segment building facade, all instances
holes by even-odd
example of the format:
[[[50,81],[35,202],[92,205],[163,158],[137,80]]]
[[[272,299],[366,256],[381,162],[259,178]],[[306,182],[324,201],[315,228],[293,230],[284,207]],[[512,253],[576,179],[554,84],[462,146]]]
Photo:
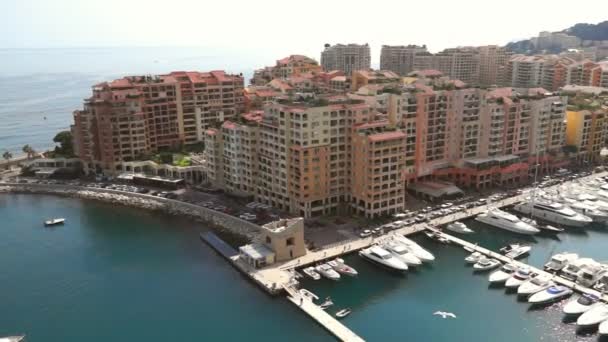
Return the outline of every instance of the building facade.
[[[422,70],[415,68],[421,66],[415,64],[415,61],[420,58],[420,55],[429,55],[425,45],[421,46],[414,45],[400,46],[383,45],[381,49],[380,64],[380,69],[385,70],[389,70],[401,76],[405,76],[415,70]],[[422,69],[428,69],[432,67],[430,66]]]
[[[371,61],[370,48],[368,44],[346,44],[348,45],[341,44],[331,45],[326,43],[324,51],[321,54],[321,63],[323,70],[328,71],[339,70],[350,76],[353,71],[370,69],[371,65]]]

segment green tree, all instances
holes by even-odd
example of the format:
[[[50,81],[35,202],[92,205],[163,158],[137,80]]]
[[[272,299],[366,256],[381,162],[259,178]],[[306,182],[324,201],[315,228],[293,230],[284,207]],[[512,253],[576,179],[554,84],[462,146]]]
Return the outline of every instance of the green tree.
[[[36,153],[36,151],[28,144],[24,146],[23,145],[22,151],[26,154],[28,159],[31,159]]]
[[[4,156],[2,157],[6,160],[7,164],[13,156],[11,152],[7,151],[5,151],[2,156]],[[6,166],[7,170],[9,167],[8,163]]]
[[[62,131],[57,134],[52,140],[60,146],[56,146],[54,151],[56,156],[69,157],[74,156],[73,143],[73,139],[72,135],[70,131]]]

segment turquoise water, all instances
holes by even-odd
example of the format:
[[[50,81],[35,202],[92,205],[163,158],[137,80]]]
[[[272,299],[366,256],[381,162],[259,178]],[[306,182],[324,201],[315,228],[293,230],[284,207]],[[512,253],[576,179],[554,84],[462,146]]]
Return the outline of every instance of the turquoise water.
[[[271,298],[245,279],[219,256],[199,241],[198,233],[205,228],[194,223],[144,211],[87,201],[48,196],[20,195],[0,195],[0,316],[0,336],[21,333],[27,333],[28,342],[45,341],[69,342],[146,341],[326,341],[334,340],[323,329],[310,321],[283,298]],[[55,228],[42,228],[43,219],[57,216],[67,217],[67,225]]]
[[[333,337],[282,298],[271,298],[248,281],[199,240],[198,233],[206,229],[195,223],[144,211],[87,201],[48,196],[22,195],[0,195],[0,296],[3,308],[0,312],[0,334],[28,333],[28,341],[243,341],[333,341]],[[562,322],[561,308],[564,302],[535,310],[502,288],[488,287],[487,274],[475,274],[462,260],[468,254],[459,247],[439,245],[419,235],[414,237],[437,256],[436,261],[401,276],[388,273],[354,255],[347,256],[346,260],[360,271],[360,277],[335,283],[327,280],[304,281],[303,285],[322,297],[330,295],[337,305],[328,311],[332,313],[343,307],[350,307],[354,312],[342,321],[368,341],[531,341],[597,341],[596,334],[577,335],[573,322]],[[608,230],[599,228],[558,235],[559,239],[544,237],[525,238],[471,221],[467,223],[478,232],[466,238],[494,248],[516,241],[529,241],[535,245],[527,261],[540,267],[551,254],[566,250],[572,251],[601,260],[608,260]],[[48,229],[41,226],[42,219],[63,215],[68,221],[65,226]],[[443,319],[431,314],[437,310],[455,312],[457,319]]]

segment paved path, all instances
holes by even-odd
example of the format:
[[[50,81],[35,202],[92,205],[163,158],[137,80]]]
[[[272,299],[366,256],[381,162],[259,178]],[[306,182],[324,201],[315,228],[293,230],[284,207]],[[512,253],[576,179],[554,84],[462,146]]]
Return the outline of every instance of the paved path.
[[[304,297],[292,287],[288,286],[283,286],[288,294],[288,300],[290,301],[303,311],[336,337],[342,341],[355,342],[364,340],[332,316],[308,299]]]

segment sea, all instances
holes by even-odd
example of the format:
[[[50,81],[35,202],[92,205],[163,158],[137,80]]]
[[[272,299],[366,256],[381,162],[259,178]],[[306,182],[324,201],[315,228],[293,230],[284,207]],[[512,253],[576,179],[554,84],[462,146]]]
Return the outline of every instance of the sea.
[[[84,200],[42,195],[0,194],[0,303],[0,336],[21,333],[26,333],[28,342],[45,341],[78,342],[85,341],[335,341],[332,336],[283,297],[272,298],[259,289],[199,239],[199,233],[209,229],[202,224],[158,213]],[[594,332],[577,333],[574,322],[564,319],[561,309],[565,302],[538,308],[532,307],[501,287],[489,287],[486,273],[476,274],[462,260],[468,254],[461,248],[430,241],[422,235],[413,238],[437,256],[435,262],[411,270],[405,275],[395,275],[365,261],[355,254],[346,256],[345,260],[359,271],[359,277],[336,282],[303,280],[302,285],[322,298],[330,295],[336,305],[328,309],[331,314],[348,306],[353,312],[341,321],[367,341],[458,341],[477,342],[598,341]],[[556,236],[546,235],[527,237],[489,227],[475,221],[465,221],[476,233],[464,238],[493,249],[515,242],[530,243],[534,247],[525,261],[540,267],[556,252],[570,251],[599,260],[608,260],[608,230],[602,226],[569,230]],[[64,226],[46,228],[41,224],[45,218],[63,216],[68,220]],[[437,311],[453,312],[457,317],[446,319],[432,314]]]
[[[52,139],[58,131],[69,129],[73,121],[72,116],[73,111],[82,108],[83,100],[91,95],[91,89],[94,84],[128,75],[159,74],[180,70],[193,70],[197,71],[224,70],[231,73],[244,74],[246,84],[256,68],[273,64],[276,56],[270,56],[261,51],[235,51],[225,48],[187,47],[112,47],[110,48],[61,48],[39,49],[0,49],[0,152],[7,150],[16,155],[22,153],[22,148],[26,143],[38,150],[42,151],[54,146]]]

